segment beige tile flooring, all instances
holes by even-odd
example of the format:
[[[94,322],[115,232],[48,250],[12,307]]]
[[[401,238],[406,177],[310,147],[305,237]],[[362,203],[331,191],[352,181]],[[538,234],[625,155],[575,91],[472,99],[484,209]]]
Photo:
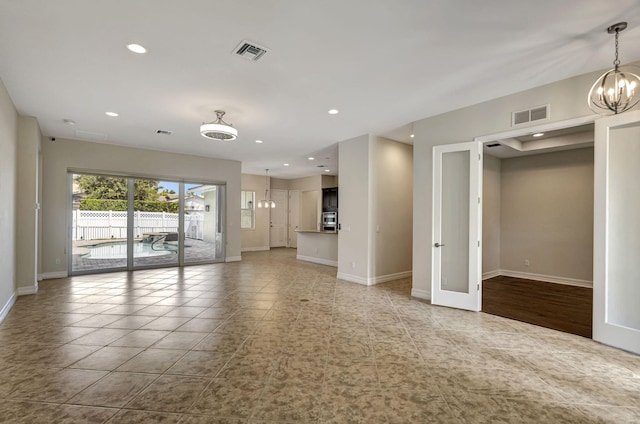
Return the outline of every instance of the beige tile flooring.
[[[410,281],[403,280],[367,287],[335,279],[335,268],[295,261],[295,250],[279,249],[268,252],[244,253],[242,262],[201,266],[94,275],[42,282],[38,295],[20,297],[0,328],[0,422],[21,423],[437,423],[640,423],[640,357],[598,344],[590,340],[494,316],[433,306],[410,298]]]

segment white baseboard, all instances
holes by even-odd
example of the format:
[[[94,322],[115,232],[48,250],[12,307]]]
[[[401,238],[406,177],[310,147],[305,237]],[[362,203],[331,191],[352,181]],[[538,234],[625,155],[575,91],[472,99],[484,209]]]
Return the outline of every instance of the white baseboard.
[[[485,277],[485,273],[482,278],[491,278],[500,275],[508,277],[535,280],[545,282],[590,288],[594,287],[592,281],[553,276],[538,274],[515,271],[507,270],[497,270],[498,274],[491,277]],[[490,273],[496,272],[495,270]]]
[[[35,285],[21,286],[18,287],[16,292],[18,296],[36,294],[38,290],[38,284],[36,283]]]
[[[58,272],[53,272],[45,273],[41,274],[41,279],[50,279],[65,278],[69,277],[67,271],[60,271]]]
[[[501,270],[491,270],[493,271],[489,271],[482,274],[482,278],[483,280],[493,278],[502,275],[501,272]]]
[[[297,255],[295,259],[325,265],[331,266],[337,268],[338,264],[338,262],[320,258],[312,257],[301,255]]]
[[[268,251],[270,250],[270,246],[259,246],[257,247],[249,247],[243,248],[242,247],[241,252],[260,251]]]
[[[412,288],[411,292],[411,296],[417,298],[425,300],[431,300],[431,292],[427,290],[423,290],[414,288]]]
[[[232,262],[241,261],[241,256],[229,256],[225,258],[225,262]]]
[[[384,275],[375,277],[371,277],[367,278],[338,272],[337,277],[339,279],[369,286],[377,284],[400,279],[404,278],[408,278],[412,276],[412,271],[406,271],[404,272]]]
[[[0,311],[0,324],[4,320],[15,303],[16,299],[16,293],[13,293],[5,304]]]
[[[367,280],[366,278],[348,274],[338,272],[337,274],[337,278],[343,280],[360,284],[365,285],[367,285]]]
[[[371,277],[367,279],[367,285],[373,285],[386,282],[391,281],[407,278],[410,278],[412,275],[412,271],[406,271],[404,272],[394,273],[375,277]]]

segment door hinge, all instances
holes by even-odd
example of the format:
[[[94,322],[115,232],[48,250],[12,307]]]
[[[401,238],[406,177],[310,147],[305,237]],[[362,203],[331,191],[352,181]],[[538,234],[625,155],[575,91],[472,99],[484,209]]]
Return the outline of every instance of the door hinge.
[[[477,289],[479,292],[480,288],[479,284],[477,284],[477,285]]]
[[[480,241],[478,241],[478,247],[480,247]]]
[[[482,203],[481,202],[481,197],[478,197],[478,204]]]
[[[478,159],[481,160],[481,154],[478,154]]]

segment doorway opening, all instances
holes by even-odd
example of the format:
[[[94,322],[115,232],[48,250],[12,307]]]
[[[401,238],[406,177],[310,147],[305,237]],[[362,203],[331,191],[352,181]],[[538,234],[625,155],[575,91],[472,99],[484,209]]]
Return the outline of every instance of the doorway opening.
[[[482,311],[587,337],[592,337],[594,192],[594,124],[587,124],[547,131],[532,130],[529,134],[493,140],[484,143],[483,184],[483,256]]]

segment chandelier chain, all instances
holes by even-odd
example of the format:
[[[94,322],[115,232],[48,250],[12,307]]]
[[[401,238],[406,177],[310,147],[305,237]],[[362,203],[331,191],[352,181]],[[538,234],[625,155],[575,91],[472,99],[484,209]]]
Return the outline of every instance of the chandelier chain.
[[[619,40],[618,42],[619,36],[619,29],[616,29],[615,34],[615,59],[613,63],[616,69],[619,67],[620,63],[619,57],[618,54]]]

